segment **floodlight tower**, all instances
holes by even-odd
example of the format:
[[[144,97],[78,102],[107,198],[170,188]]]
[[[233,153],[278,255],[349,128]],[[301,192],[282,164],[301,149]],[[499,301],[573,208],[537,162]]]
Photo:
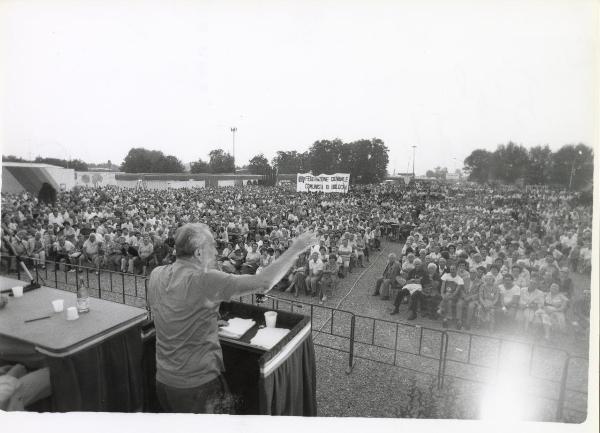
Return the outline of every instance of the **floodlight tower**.
[[[233,174],[237,173],[236,172],[235,161],[235,134],[237,131],[237,127],[231,127],[230,129],[232,133],[233,149],[233,160],[234,164],[233,169]]]

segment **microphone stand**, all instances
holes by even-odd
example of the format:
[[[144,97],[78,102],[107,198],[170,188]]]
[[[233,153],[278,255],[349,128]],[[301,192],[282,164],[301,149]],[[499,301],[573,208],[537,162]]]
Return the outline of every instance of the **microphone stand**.
[[[41,285],[35,281],[32,275],[22,259],[16,252],[13,246],[7,236],[2,236],[2,240],[6,245],[12,255],[15,256],[17,261],[30,280],[30,284],[29,284],[23,288],[23,292],[25,292],[36,289],[41,287]],[[11,292],[11,288],[7,290],[4,290],[0,293],[7,293]],[[16,237],[17,239],[21,240],[20,238]]]

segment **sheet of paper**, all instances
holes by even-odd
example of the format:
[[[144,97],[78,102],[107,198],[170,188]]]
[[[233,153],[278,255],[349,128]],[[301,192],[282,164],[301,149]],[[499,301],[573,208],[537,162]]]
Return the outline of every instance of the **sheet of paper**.
[[[250,343],[253,345],[262,347],[269,350],[273,347],[291,331],[289,329],[277,328],[264,328],[259,330],[255,336],[251,339]]]
[[[229,325],[224,327],[219,327],[219,335],[230,338],[237,339],[241,338],[246,332],[257,323],[251,319],[233,318],[228,320]]]

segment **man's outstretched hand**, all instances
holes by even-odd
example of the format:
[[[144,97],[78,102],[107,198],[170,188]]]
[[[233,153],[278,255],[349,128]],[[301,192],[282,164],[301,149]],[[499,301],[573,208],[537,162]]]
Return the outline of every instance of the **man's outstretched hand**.
[[[306,231],[301,234],[295,238],[291,246],[298,254],[315,245],[319,245],[319,237],[317,231]]]

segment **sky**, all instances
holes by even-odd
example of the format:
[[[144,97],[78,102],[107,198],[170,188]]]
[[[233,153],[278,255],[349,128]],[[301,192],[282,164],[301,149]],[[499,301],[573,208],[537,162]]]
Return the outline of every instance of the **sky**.
[[[206,159],[210,150],[218,148],[233,152],[231,127],[237,127],[235,154],[238,167],[260,152],[271,159],[279,149],[305,151],[315,140],[339,138],[346,142],[364,138],[381,138],[389,148],[389,173],[412,171],[412,145],[415,149],[415,170],[418,175],[435,166],[446,166],[453,172],[476,147],[491,150],[510,140],[528,147],[548,144],[554,150],[565,144],[582,142],[592,146],[597,135],[598,13],[596,0],[444,1],[180,1],[4,1],[0,3],[0,142],[3,153],[29,158],[40,156],[120,163],[131,147],[143,147],[174,155],[184,162]]]

